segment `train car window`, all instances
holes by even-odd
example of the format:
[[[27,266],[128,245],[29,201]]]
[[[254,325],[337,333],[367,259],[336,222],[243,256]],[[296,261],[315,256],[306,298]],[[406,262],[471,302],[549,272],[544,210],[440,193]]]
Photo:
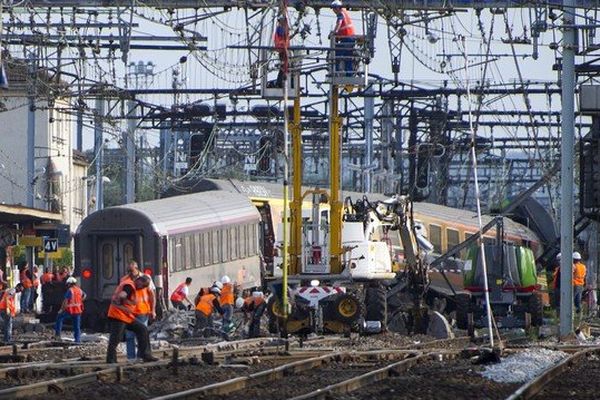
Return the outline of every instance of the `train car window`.
[[[460,243],[460,234],[458,230],[456,230],[448,228],[446,231],[447,237],[447,247],[446,251],[450,250],[452,248]]]
[[[229,253],[229,242],[230,244],[228,230],[226,229],[222,229],[220,230],[221,250],[221,262],[226,262],[228,261]]]
[[[174,271],[180,271],[182,268],[182,260],[183,256],[182,254],[183,250],[182,246],[181,239],[177,237],[173,238],[174,246],[175,264],[173,267]]]
[[[114,272],[114,250],[112,244],[104,244],[102,247],[102,263],[103,277],[108,280],[113,278]]]
[[[220,231],[216,230],[211,232],[212,254],[212,264],[216,264],[220,262],[220,247],[219,245],[220,241],[219,236],[219,232]]]
[[[432,244],[433,244],[435,253],[440,254],[442,253],[442,231],[440,226],[431,224],[429,226],[429,239]]]
[[[125,266],[132,260],[136,257],[134,257],[134,251],[133,244],[134,243],[128,242],[123,245],[123,260]]]
[[[237,239],[237,231],[238,227],[231,227],[229,230],[229,237],[230,243],[229,247],[230,249],[230,260],[234,260],[238,258],[238,255],[239,243]]]
[[[247,231],[248,225],[243,225],[238,227],[239,237],[239,254],[240,258],[244,258],[247,257],[248,250],[247,247]]]
[[[185,269],[193,269],[195,266],[195,256],[193,235],[189,235],[185,237],[186,253],[186,259],[187,263],[185,267]]]
[[[212,259],[211,258],[212,245],[210,241],[210,232],[205,232],[200,235],[202,240],[202,242],[201,240],[202,245],[201,249],[198,250],[202,252],[202,256],[203,264],[205,266],[210,264]]]

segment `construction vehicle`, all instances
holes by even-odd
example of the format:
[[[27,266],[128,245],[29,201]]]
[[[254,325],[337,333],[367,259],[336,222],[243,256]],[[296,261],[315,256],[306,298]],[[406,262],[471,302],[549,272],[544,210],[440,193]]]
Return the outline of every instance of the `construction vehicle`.
[[[318,189],[302,192],[302,155],[299,107],[300,97],[294,97],[294,121],[292,125],[292,146],[293,192],[289,220],[284,216],[281,225],[283,241],[278,244],[281,256],[276,263],[281,265],[281,279],[274,284],[274,294],[268,303],[271,330],[279,330],[287,333],[304,334],[311,332],[348,333],[352,331],[375,333],[386,329],[388,310],[387,304],[388,290],[385,284],[394,281],[412,294],[408,313],[411,325],[421,332],[426,323],[428,310],[424,303],[428,282],[427,269],[418,243],[426,244],[426,239],[416,236],[410,201],[406,196],[395,196],[387,200],[371,203],[367,197],[353,201],[349,198],[342,204],[340,181],[341,121],[338,111],[339,89],[366,85],[368,51],[364,37],[358,37],[353,54],[355,69],[352,73],[338,71],[335,50],[330,52],[330,150],[329,190]],[[398,235],[404,251],[405,269],[399,274],[393,271],[390,235]],[[311,216],[302,215],[302,204],[309,194],[314,199]],[[290,240],[287,244],[286,229],[290,229]],[[331,48],[335,49],[336,41],[332,38]]]

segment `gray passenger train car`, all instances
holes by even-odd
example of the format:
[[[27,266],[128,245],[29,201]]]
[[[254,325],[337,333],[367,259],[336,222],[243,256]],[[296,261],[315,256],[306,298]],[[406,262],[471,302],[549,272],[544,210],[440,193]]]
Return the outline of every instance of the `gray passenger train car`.
[[[168,304],[169,296],[176,286],[188,277],[193,279],[190,294],[192,298],[201,287],[205,287],[226,274],[246,288],[261,286],[261,269],[259,252],[259,213],[246,195],[217,190],[208,192],[192,194],[107,208],[89,215],[79,226],[75,238],[75,274],[81,277],[81,287],[88,295],[85,306],[84,319],[88,326],[100,327],[105,316],[109,301],[121,278],[125,274],[130,260],[136,260],[143,271],[153,277],[159,295]]]

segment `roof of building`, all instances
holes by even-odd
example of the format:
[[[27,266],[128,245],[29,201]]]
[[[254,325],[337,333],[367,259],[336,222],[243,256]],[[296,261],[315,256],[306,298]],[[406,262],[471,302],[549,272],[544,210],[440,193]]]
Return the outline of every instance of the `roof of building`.
[[[171,235],[194,230],[206,229],[228,224],[255,222],[259,220],[259,213],[246,196],[224,191],[212,191],[130,204],[115,207],[111,209],[132,209],[144,214],[155,226],[155,231],[161,234],[167,234]]]
[[[62,218],[61,214],[55,213],[45,210],[27,207],[21,205],[7,204],[0,204],[0,223],[29,223],[45,221],[60,221]]]

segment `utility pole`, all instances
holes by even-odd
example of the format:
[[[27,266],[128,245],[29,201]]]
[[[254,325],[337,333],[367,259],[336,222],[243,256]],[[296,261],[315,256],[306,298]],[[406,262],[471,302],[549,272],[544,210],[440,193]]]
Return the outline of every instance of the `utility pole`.
[[[374,105],[373,93],[374,93],[372,84],[366,88],[366,96],[364,99],[364,113],[365,117],[364,122],[365,151],[363,173],[363,186],[362,188],[364,193],[371,193],[372,189],[371,177],[372,173],[373,136]]]
[[[28,93],[28,112],[27,135],[27,178],[28,182],[27,201],[28,207],[34,208],[35,190],[35,132],[36,134],[35,125],[35,107],[36,77],[35,55],[32,51],[29,55],[28,65],[30,81]]]
[[[122,140],[124,148],[125,160],[124,166],[125,168],[124,174],[125,174],[123,195],[124,193],[123,204],[135,203],[135,174],[136,149],[135,136],[137,124],[137,120],[131,118],[135,115],[136,102],[132,100],[128,100],[128,115],[130,119],[128,119],[128,129],[124,131]]]
[[[575,75],[575,0],[563,0],[563,53],[561,78],[562,104],[561,129],[561,202],[560,227],[561,248],[560,275],[560,336],[565,337],[573,332],[573,295],[572,278],[573,228],[573,213],[574,191],[573,187],[574,141],[575,130],[574,123],[574,97],[576,76]]]
[[[81,152],[83,151],[83,99],[79,98],[78,100],[78,104],[76,122],[76,149]]]
[[[105,103],[104,99],[97,97],[95,101],[96,115],[95,114],[94,134],[95,142],[94,152],[96,155],[96,211],[100,210],[104,208],[104,192],[103,187],[104,183],[102,178],[103,174],[103,155],[104,151],[103,128],[103,119],[105,115]]]

